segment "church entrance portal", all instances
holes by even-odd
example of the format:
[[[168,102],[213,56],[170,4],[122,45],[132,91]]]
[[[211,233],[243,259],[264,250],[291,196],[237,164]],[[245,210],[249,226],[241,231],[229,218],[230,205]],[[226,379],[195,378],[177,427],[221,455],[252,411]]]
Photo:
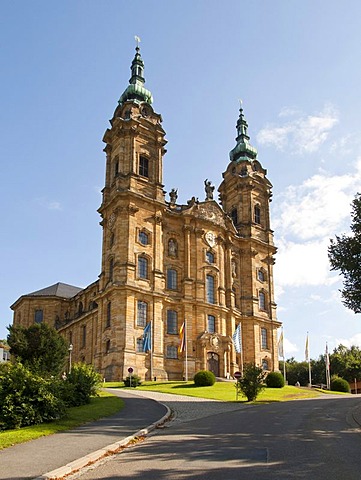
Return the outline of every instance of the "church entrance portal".
[[[209,371],[213,372],[216,377],[219,377],[219,355],[213,352],[209,352],[207,355],[207,367]]]

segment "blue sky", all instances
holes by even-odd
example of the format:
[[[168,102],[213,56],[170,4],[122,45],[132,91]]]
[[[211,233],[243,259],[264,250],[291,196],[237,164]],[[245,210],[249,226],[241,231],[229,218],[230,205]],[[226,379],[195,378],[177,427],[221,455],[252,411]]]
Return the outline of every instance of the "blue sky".
[[[341,287],[338,273],[329,271],[327,248],[330,237],[348,231],[350,220],[350,204],[356,192],[361,190],[361,60],[361,3],[357,1],[242,1],[188,0],[178,1],[64,0],[60,2],[40,0],[26,1],[2,1],[2,26],[0,30],[1,84],[0,134],[2,233],[0,291],[0,339],[7,335],[6,327],[12,320],[11,304],[21,295],[61,281],[78,286],[85,286],[96,280],[100,271],[101,249],[101,229],[97,209],[100,205],[105,163],[102,139],[118,100],[128,83],[135,44],[134,35],[141,36],[141,50],[145,65],[146,86],[153,92],[155,110],[161,113],[169,144],[164,163],[165,190],[178,187],[178,201],[184,203],[193,196],[204,198],[203,180],[207,177],[218,187],[229,160],[229,151],[234,147],[240,97],[249,125],[251,143],[258,148],[260,160],[273,184],[272,223],[278,248],[275,275],[279,320],[284,323],[286,357],[304,358],[306,331],[310,337],[310,354],[313,359],[324,352],[326,340],[332,350],[340,343],[361,345],[361,317],[343,308],[338,291]]]

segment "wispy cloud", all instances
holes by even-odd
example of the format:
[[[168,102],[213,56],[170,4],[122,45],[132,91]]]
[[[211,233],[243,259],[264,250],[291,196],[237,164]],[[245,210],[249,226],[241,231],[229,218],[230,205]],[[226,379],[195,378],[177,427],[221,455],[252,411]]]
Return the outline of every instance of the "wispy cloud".
[[[300,114],[294,107],[284,107],[279,114],[280,118],[298,115],[298,117],[294,118],[280,125],[270,124],[259,131],[257,136],[257,140],[260,144],[273,146],[279,150],[283,150],[287,149],[290,153],[309,153],[317,151],[326,140],[331,129],[339,122],[338,113],[333,105],[327,103],[322,111],[311,115]]]
[[[357,333],[356,335],[355,333],[352,337],[348,338],[339,338],[335,340],[335,345],[339,345],[341,344],[349,348],[352,346],[356,346],[361,347],[361,333]]]
[[[59,211],[63,210],[62,204],[58,201],[52,201],[47,199],[43,197],[39,198],[37,198],[36,201],[41,207],[46,209],[48,210],[52,210]]]

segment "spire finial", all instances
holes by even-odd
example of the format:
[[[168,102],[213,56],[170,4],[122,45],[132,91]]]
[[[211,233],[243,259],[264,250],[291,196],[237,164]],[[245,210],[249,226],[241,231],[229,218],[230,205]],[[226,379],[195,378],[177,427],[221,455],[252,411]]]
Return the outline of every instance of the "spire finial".
[[[134,37],[136,42],[136,50],[139,50],[140,49],[139,45],[141,42],[141,40],[139,36],[135,35]]]
[[[231,161],[235,160],[244,159],[253,159],[257,157],[257,151],[249,142],[250,138],[247,132],[248,126],[243,110],[243,104],[242,99],[239,99],[240,108],[239,111],[239,117],[236,125],[237,131],[237,135],[236,140],[237,144],[235,148],[230,152]]]

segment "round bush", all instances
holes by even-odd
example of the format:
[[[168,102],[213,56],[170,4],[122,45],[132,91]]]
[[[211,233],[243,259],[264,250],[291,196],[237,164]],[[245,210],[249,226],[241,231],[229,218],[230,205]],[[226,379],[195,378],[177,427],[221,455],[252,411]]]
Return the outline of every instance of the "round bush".
[[[282,374],[279,372],[271,372],[267,375],[266,380],[266,384],[268,388],[283,388],[285,384],[284,378]]]
[[[126,379],[124,379],[124,383],[125,387],[134,387],[134,388],[140,385],[141,385],[141,378],[137,375],[134,374],[134,375],[126,377]]]
[[[331,379],[331,383],[330,387],[331,391],[345,392],[348,393],[350,392],[350,386],[348,382],[342,378],[338,377],[335,377]]]
[[[215,383],[216,379],[216,378],[212,371],[202,370],[195,374],[194,379],[195,386],[199,387],[202,386],[211,386]]]

